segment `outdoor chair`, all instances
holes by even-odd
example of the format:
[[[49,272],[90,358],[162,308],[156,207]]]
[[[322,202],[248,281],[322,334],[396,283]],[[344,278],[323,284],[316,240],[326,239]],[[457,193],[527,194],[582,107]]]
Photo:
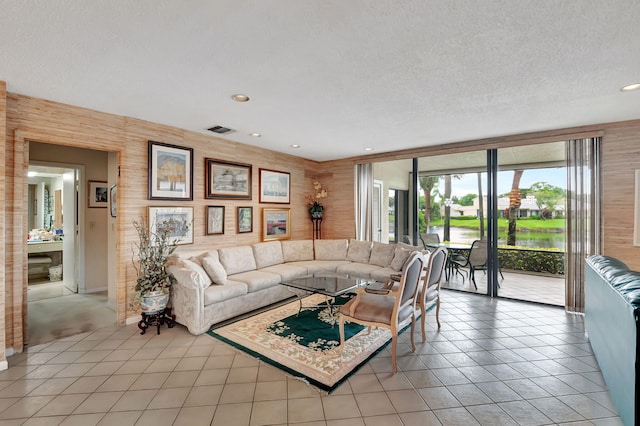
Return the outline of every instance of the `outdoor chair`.
[[[423,278],[424,256],[419,252],[413,252],[406,263],[399,282],[390,281],[381,289],[376,289],[364,287],[356,289],[356,296],[340,308],[339,328],[340,338],[340,355],[343,351],[345,343],[344,332],[344,325],[345,321],[358,323],[367,327],[370,334],[372,326],[387,328],[391,331],[392,347],[392,365],[394,375],[397,370],[397,363],[396,358],[398,333],[410,320],[411,324],[411,338],[412,351],[415,352],[414,334],[416,315],[416,301],[421,279]]]
[[[418,295],[416,304],[421,313],[422,341],[426,341],[425,321],[426,313],[426,305],[436,300],[436,319],[438,330],[440,327],[439,315],[440,305],[440,287],[447,261],[447,250],[443,247],[438,247],[431,253],[426,265],[425,270],[424,279]]]
[[[421,239],[425,249],[427,249],[431,250],[436,247],[440,244],[440,239],[439,234],[435,233],[421,233],[420,235],[420,239]]]
[[[456,268],[460,268],[469,267],[469,278],[472,282],[477,291],[477,287],[475,279],[475,270],[486,270],[488,257],[487,252],[487,242],[486,238],[474,241],[467,257],[460,257],[452,260]],[[500,267],[499,272],[502,279],[504,278]]]

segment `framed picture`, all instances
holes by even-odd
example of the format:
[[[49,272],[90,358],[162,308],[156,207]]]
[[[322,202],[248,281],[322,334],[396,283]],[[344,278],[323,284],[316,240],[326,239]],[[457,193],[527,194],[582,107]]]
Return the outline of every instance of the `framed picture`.
[[[260,190],[259,203],[273,203],[290,204],[290,173],[260,168],[259,171],[259,186]]]
[[[253,213],[252,215],[253,207],[237,207],[237,233],[249,233],[253,231]]]
[[[150,232],[155,233],[164,227],[170,227],[172,231],[171,234],[171,239],[180,245],[185,244],[191,244],[194,242],[193,237],[193,207],[149,207],[149,215],[148,222]]]
[[[206,234],[209,235],[220,234],[224,234],[224,233],[225,206],[206,206],[206,216],[207,220],[206,225]]]
[[[263,241],[289,239],[290,237],[290,208],[263,208],[263,233],[262,237]]]
[[[235,163],[207,158],[205,158],[206,182],[206,191],[205,198],[210,199],[252,199],[252,166],[249,164]]]
[[[115,184],[110,187],[109,205],[110,207],[110,213],[111,217],[115,218],[117,215],[117,184]]]
[[[97,181],[89,181],[89,182],[88,208],[106,208],[108,205],[108,200],[109,190],[107,182]]]
[[[153,200],[193,200],[193,149],[153,141],[149,141],[148,148],[148,169],[149,167],[148,199]]]

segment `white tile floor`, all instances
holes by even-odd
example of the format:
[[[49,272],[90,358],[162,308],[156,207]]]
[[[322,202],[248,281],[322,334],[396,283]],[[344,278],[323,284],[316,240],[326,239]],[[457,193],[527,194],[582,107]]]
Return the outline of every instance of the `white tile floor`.
[[[419,343],[416,354],[410,351],[407,331],[402,335],[399,347],[399,373],[392,375],[388,350],[383,351],[331,394],[327,395],[206,335],[193,336],[183,327],[163,328],[159,336],[151,332],[141,336],[136,326],[109,327],[34,347],[9,358],[10,369],[0,373],[0,425],[58,425],[278,425],[295,424],[318,425],[538,425],[546,424],[621,425],[584,333],[582,317],[566,314],[564,309],[444,290],[442,296],[441,331],[435,330],[434,309],[428,313],[429,332],[427,343]]]

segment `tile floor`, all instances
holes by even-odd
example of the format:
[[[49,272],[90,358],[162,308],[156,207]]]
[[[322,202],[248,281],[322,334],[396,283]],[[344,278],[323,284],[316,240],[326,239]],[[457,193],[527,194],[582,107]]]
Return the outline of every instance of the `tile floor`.
[[[429,329],[427,343],[419,343],[416,354],[410,351],[407,331],[402,335],[399,347],[399,373],[390,374],[390,352],[383,351],[331,394],[327,395],[206,335],[192,336],[183,327],[163,328],[159,336],[150,332],[142,336],[135,325],[105,328],[33,347],[8,359],[10,368],[0,374],[0,425],[119,425],[275,425],[296,424],[319,425],[540,425],[544,424],[621,425],[584,333],[582,317],[566,314],[563,309],[445,290],[442,296],[441,331],[435,330],[434,309],[428,313]]]

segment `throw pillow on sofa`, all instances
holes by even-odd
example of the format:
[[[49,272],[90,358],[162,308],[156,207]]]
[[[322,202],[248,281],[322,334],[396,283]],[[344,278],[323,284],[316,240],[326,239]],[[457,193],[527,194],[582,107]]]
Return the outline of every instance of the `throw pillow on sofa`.
[[[395,254],[390,266],[394,271],[401,271],[404,265],[412,251],[413,250],[408,250],[402,247],[398,246],[396,249]]]
[[[191,259],[181,259],[181,266],[192,271],[197,273],[200,277],[204,285],[203,289],[204,288],[208,287],[212,282],[211,278],[203,268],[195,261]]]
[[[369,260],[369,264],[381,266],[386,267],[390,265],[394,257],[396,250],[395,245],[387,244],[379,242],[374,242],[371,251],[370,259]]]
[[[214,283],[219,285],[223,285],[227,283],[227,272],[219,261],[218,257],[216,252],[215,256],[211,255],[202,258],[202,264],[204,269]]]

